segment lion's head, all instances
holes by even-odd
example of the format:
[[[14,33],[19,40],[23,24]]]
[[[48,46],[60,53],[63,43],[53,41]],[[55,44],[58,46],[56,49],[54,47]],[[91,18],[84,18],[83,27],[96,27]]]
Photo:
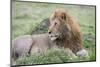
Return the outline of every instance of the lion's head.
[[[65,36],[69,33],[70,29],[70,28],[67,22],[68,18],[67,20],[68,17],[65,11],[61,9],[56,9],[52,14],[50,17],[50,24],[48,32],[49,32],[49,35],[52,41],[53,40],[62,39],[63,38],[64,40],[64,36]]]

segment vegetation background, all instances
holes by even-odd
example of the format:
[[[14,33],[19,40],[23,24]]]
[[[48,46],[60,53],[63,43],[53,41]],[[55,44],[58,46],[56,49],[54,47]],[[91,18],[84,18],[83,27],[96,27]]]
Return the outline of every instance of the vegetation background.
[[[80,26],[82,34],[82,38],[83,44],[86,49],[87,51],[88,49],[89,54],[89,58],[81,58],[73,59],[69,59],[70,57],[65,53],[63,49],[53,49],[49,50],[46,54],[38,54],[27,57],[22,58],[16,61],[16,64],[20,65],[24,65],[39,64],[58,63],[72,62],[87,61],[95,61],[96,59],[96,47],[95,38],[96,32],[95,27],[96,29],[95,25],[96,25],[95,19],[96,21],[95,14],[95,6],[90,6],[76,5],[60,4],[41,3],[29,2],[21,2],[13,1],[12,4],[12,21],[11,25],[12,33],[12,39],[13,39],[19,36],[31,34],[38,34],[47,32],[47,27],[43,27],[42,24],[43,26],[43,20],[49,17],[53,11],[57,8],[62,8],[69,12],[71,15],[75,17],[75,18],[78,22]]]

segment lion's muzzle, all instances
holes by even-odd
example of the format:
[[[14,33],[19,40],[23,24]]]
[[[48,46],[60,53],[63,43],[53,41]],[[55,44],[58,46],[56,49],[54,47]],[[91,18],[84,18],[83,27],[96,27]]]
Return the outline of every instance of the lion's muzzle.
[[[59,36],[60,35],[56,33],[56,34],[49,32],[48,31],[49,35],[49,36],[52,41],[56,40]]]

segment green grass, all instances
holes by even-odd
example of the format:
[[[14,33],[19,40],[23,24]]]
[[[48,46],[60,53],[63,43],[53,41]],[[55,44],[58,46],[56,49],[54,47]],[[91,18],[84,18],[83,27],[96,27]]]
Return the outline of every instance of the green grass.
[[[27,34],[31,34],[32,30],[33,30],[39,25],[42,20],[49,17],[53,11],[57,8],[62,8],[68,11],[71,15],[75,17],[75,18],[78,22],[80,25],[81,31],[83,36],[82,37],[83,44],[86,49],[88,50],[90,58],[86,59],[81,59],[79,58],[71,60],[69,58],[62,50],[60,51],[61,50],[56,51],[54,50],[50,50],[45,54],[31,55],[33,56],[22,58],[16,61],[17,64],[36,64],[53,63],[58,63],[69,62],[82,61],[80,60],[85,61],[92,61],[96,60],[95,49],[96,46],[95,41],[95,34],[96,36],[95,31],[95,7],[91,6],[86,6],[70,5],[66,5],[60,4],[62,5],[56,4],[37,3],[23,2],[13,2],[12,5],[12,27],[11,25],[12,29],[12,39],[13,39],[19,36]],[[42,30],[45,32],[47,32],[47,30]]]
[[[36,64],[45,64],[56,63],[60,63],[73,62],[85,61],[89,61],[89,58],[71,58],[73,57],[69,56],[69,53],[67,53],[63,50],[65,49],[52,49],[48,50],[45,54],[35,54],[28,57],[21,58],[16,61],[18,65],[22,65],[29,64],[27,65]]]

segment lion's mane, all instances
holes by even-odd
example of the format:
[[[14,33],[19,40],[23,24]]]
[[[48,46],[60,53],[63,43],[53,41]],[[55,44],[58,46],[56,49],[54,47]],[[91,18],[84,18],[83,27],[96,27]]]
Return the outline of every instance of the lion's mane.
[[[52,17],[54,21],[55,17],[57,19],[61,22],[60,23],[64,22],[65,26],[63,26],[62,24],[59,26],[60,28],[58,31],[63,34],[61,36],[63,37],[57,40],[56,39],[56,43],[58,43],[58,45],[61,45],[65,47],[65,48],[69,48],[73,51],[72,52],[76,53],[77,52],[83,48],[82,46],[81,35],[80,28],[78,24],[75,19],[71,16],[70,17],[69,13],[64,11],[65,10],[60,9],[56,9],[52,14],[50,17],[51,19]]]

